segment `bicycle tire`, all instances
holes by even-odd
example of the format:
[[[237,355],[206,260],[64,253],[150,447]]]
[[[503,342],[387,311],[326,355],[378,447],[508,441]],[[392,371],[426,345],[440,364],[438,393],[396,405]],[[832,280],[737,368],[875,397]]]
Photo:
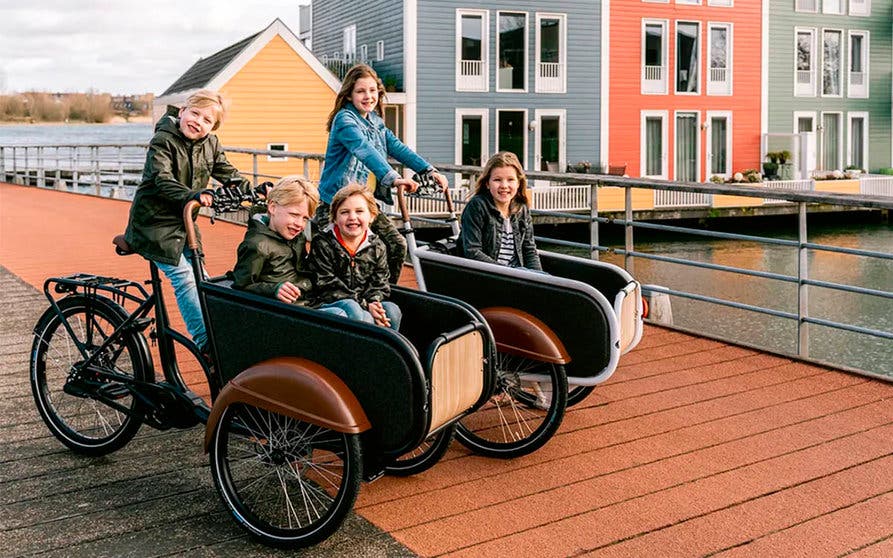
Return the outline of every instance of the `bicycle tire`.
[[[95,456],[108,454],[126,445],[136,434],[143,422],[139,417],[143,404],[119,383],[107,382],[97,389],[98,378],[71,374],[83,357],[77,346],[84,345],[90,354],[116,329],[124,322],[128,314],[121,306],[106,297],[98,296],[72,295],[57,302],[62,317],[52,308],[47,309],[36,324],[30,359],[30,381],[32,392],[39,414],[53,435],[69,448],[78,453]],[[123,336],[120,343],[110,345],[97,362],[117,373],[127,375],[138,381],[150,382],[154,380],[144,338],[140,333],[133,332]],[[134,414],[123,413],[90,396],[90,391],[102,389],[119,404],[130,409]],[[71,326],[71,335],[64,324],[63,319]]]
[[[533,360],[500,352],[497,356],[497,386],[491,398],[479,409],[459,421],[455,437],[464,445],[476,453],[496,458],[511,458],[526,455],[542,447],[556,432],[562,421],[567,403],[568,390],[565,370],[562,365]],[[524,378],[538,378],[537,382]]]
[[[247,404],[234,404],[224,410],[215,429],[210,449],[211,472],[215,486],[226,507],[236,522],[254,538],[268,545],[286,548],[306,547],[320,542],[337,530],[355,502],[361,481],[362,465],[359,435],[341,433]]]
[[[427,470],[436,465],[447,451],[455,433],[456,427],[455,423],[443,428],[433,435],[428,437],[415,449],[397,458],[385,467],[385,472],[390,475],[402,477],[418,474]]]

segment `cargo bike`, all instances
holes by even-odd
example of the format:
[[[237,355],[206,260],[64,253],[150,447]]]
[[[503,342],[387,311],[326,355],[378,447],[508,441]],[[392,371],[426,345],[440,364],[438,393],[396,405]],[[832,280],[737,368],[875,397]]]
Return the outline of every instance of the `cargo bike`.
[[[579,257],[539,250],[544,273],[462,258],[457,247],[459,224],[449,188],[440,189],[429,176],[416,175],[421,187],[412,195],[398,188],[397,201],[416,279],[421,290],[446,295],[469,303],[483,315],[494,335],[497,348],[497,385],[493,396],[481,409],[459,420],[456,437],[465,445],[487,455],[508,457],[526,453],[543,445],[559,428],[566,406],[578,404],[616,370],[621,355],[634,348],[641,338],[643,330],[641,286],[628,272],[615,265]],[[435,219],[446,232],[446,237],[426,244],[417,241],[407,200],[420,195],[445,201],[446,220]]]
[[[143,424],[162,430],[206,424],[204,443],[215,487],[232,517],[254,537],[273,546],[297,547],[312,545],[334,533],[353,506],[361,481],[372,481],[385,472],[406,476],[429,468],[443,455],[452,437],[456,421],[486,403],[494,387],[492,335],[481,315],[472,306],[444,296],[395,287],[391,298],[403,309],[402,333],[232,289],[225,277],[207,280],[197,257],[193,266],[210,341],[210,356],[204,356],[189,338],[172,328],[166,312],[158,269],[151,261],[148,285],[124,279],[83,274],[48,279],[43,287],[50,306],[36,324],[30,362],[30,380],[37,410],[53,435],[74,452],[93,456],[107,454],[127,445]],[[210,386],[211,406],[186,386],[177,362],[176,346],[192,354],[200,364]],[[193,225],[198,202],[190,202],[184,210],[188,246],[200,252]],[[147,335],[156,342],[161,371],[157,371]],[[126,255],[129,249],[119,236],[116,240],[118,254]],[[225,210],[223,196],[217,196],[214,207]]]

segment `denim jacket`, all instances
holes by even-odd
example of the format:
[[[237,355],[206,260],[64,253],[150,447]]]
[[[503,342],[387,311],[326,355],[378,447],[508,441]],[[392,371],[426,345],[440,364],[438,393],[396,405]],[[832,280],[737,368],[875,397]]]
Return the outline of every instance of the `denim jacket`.
[[[370,170],[377,178],[375,197],[385,203],[393,204],[389,186],[400,176],[388,163],[389,155],[418,173],[432,168],[430,164],[405,145],[390,131],[377,113],[371,112],[364,119],[352,104],[348,104],[336,114],[332,123],[325,156],[325,163],[319,183],[320,199],[329,205],[337,191],[350,182],[366,184]]]
[[[496,264],[502,235],[503,218],[488,191],[473,196],[466,205],[461,216],[461,231],[458,241],[463,257]],[[538,270],[542,270],[534,239],[532,219],[528,208],[522,204],[519,210],[511,213],[509,218],[513,231],[515,255],[521,267]]]

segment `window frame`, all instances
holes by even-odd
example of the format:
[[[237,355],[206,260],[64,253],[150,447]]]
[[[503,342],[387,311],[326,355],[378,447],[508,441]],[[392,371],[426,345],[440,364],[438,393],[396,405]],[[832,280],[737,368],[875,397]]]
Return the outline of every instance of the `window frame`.
[[[674,125],[673,129],[674,133],[673,151],[674,171],[672,180],[679,181],[678,174],[678,168],[676,161],[678,153],[679,143],[677,140],[678,128],[678,122],[680,115],[688,115],[693,114],[695,117],[695,137],[696,141],[695,148],[695,176],[692,182],[701,182],[702,158],[702,141],[701,112],[696,109],[681,109],[679,110],[674,110]]]
[[[871,0],[864,0],[864,4],[865,8],[864,11],[853,11],[853,0],[848,0],[848,5],[847,14],[851,16],[862,17],[871,17]]]
[[[639,175],[643,178],[662,179],[666,180],[669,176],[668,169],[668,126],[669,110],[640,110],[640,162]],[[648,157],[647,134],[647,120],[650,118],[660,118],[662,123],[661,138],[662,143],[661,150],[661,159],[662,173],[659,175],[646,175]]]
[[[821,13],[828,15],[846,15],[847,11],[847,6],[848,0],[833,0],[839,3],[839,11],[829,11],[828,7],[830,4],[830,0],[821,0]],[[816,0],[817,3],[820,0]]]
[[[669,91],[668,81],[670,72],[669,53],[669,19],[657,19],[643,18],[641,22],[641,39],[640,44],[641,56],[640,93],[643,95],[667,95]],[[657,81],[655,80],[646,80],[646,45],[645,43],[647,35],[646,30],[648,25],[660,25],[663,30],[662,39],[662,61],[661,65],[663,76],[663,86],[661,90],[646,90],[646,81]]]
[[[376,61],[383,61],[385,57],[384,42],[383,40],[378,40],[376,43]]]
[[[534,120],[536,123],[536,128],[534,131],[534,159],[533,170],[539,170],[537,163],[537,158],[539,158],[542,150],[542,121],[543,117],[557,117],[559,120],[559,129],[558,172],[563,172],[567,167],[567,109],[547,108],[539,108],[534,110]]]
[[[734,0],[707,0],[707,5],[714,7],[734,7]]]
[[[708,135],[705,139],[706,144],[705,155],[707,161],[704,169],[706,179],[717,174],[729,178],[732,176],[733,162],[733,111],[722,111],[706,111],[705,117],[705,121],[707,125],[705,129]],[[709,155],[713,155],[711,148],[712,142],[712,118],[726,118],[726,139],[725,143],[726,155],[726,173],[714,173],[711,168],[712,164]]]
[[[819,8],[820,0],[812,0],[815,5],[813,10],[801,8],[801,0],[794,0],[795,4],[794,9],[795,12],[804,13],[819,13]]]
[[[852,122],[854,118],[861,118],[863,121],[863,134],[862,145],[863,163],[860,168],[866,170],[870,168],[869,161],[869,120],[870,116],[868,111],[854,111],[847,113],[847,122],[846,127],[847,145],[846,162],[845,167],[852,164],[853,149],[852,132]]]
[[[524,135],[524,153],[523,160],[521,160],[525,170],[529,170],[529,150],[528,112],[528,108],[496,108],[496,119],[494,131],[494,147],[495,151],[502,151],[499,144],[500,138],[499,134],[500,124],[500,117],[502,112],[519,112],[523,113]]]
[[[567,77],[568,73],[567,62],[567,14],[563,13],[547,12],[535,12],[535,66],[534,70],[535,84],[534,90],[536,93],[551,94],[563,94],[567,92]],[[541,84],[539,72],[539,66],[541,62],[541,43],[540,22],[544,19],[559,19],[560,47],[559,63],[561,71],[561,86],[559,91],[551,91],[544,89]]]
[[[852,29],[847,31],[847,40],[846,73],[847,95],[850,98],[860,98],[867,99],[870,95],[870,32],[867,30],[854,30]],[[854,94],[851,79],[851,71],[853,51],[851,40],[853,36],[862,36],[862,73],[864,77],[862,86],[863,92]]]
[[[733,93],[733,78],[734,26],[732,22],[713,22],[707,22],[707,34],[705,62],[706,72],[706,94],[714,96],[731,96]],[[727,78],[723,86],[728,88],[717,91],[717,86],[711,87],[710,73],[711,67],[712,43],[710,35],[714,28],[725,28],[727,35],[726,58],[726,68]]]
[[[818,86],[820,79],[820,58],[818,55],[818,29],[813,27],[794,27],[793,77],[794,97],[816,97],[818,94]],[[799,35],[802,33],[807,33],[811,36],[810,47],[811,45],[810,62],[811,69],[813,73],[810,90],[808,93],[800,93],[798,87],[798,57]]]
[[[455,32],[455,56],[456,60],[455,71],[455,90],[458,92],[485,92],[489,91],[489,59],[490,55],[489,46],[489,10],[479,9],[456,9]],[[461,86],[462,40],[462,16],[481,16],[481,69],[483,85],[480,87],[467,87]]]
[[[525,93],[529,91],[529,80],[530,68],[528,67],[529,61],[529,13],[525,12],[510,10],[497,10],[496,14],[495,47],[495,64],[497,72],[496,83],[496,92],[515,93]],[[522,89],[507,89],[499,87],[499,82],[498,73],[501,68],[499,68],[500,50],[500,38],[499,25],[500,17],[504,14],[523,15],[525,28],[524,39],[524,59],[525,63],[524,80],[524,85]]]
[[[673,93],[677,95],[692,96],[696,96],[701,95],[701,88],[704,81],[701,69],[704,63],[703,52],[703,42],[702,21],[692,20],[676,20],[674,27],[674,35],[676,39],[674,42],[674,51],[676,55],[676,67],[673,73],[674,79],[674,84]],[[678,74],[679,70],[678,57],[679,23],[696,25],[698,30],[697,41],[697,71],[699,76],[696,91],[691,92],[681,91],[678,90]]]
[[[357,24],[352,24],[344,27],[342,30],[342,58],[345,60],[356,60],[357,50]],[[348,37],[351,37],[352,53],[352,57],[348,57]]]
[[[841,98],[844,96],[845,84],[844,80],[846,76],[844,69],[844,65],[847,61],[844,50],[846,35],[842,28],[822,28],[820,33],[821,37],[820,62],[821,74],[821,79],[817,79],[819,95],[817,96],[828,98]],[[839,58],[840,62],[838,70],[839,94],[824,93],[824,82],[825,68],[824,64],[825,58],[824,39],[826,33],[838,33],[840,37],[840,53]]]
[[[368,60],[368,45],[365,43],[359,46],[359,61],[366,63]]]

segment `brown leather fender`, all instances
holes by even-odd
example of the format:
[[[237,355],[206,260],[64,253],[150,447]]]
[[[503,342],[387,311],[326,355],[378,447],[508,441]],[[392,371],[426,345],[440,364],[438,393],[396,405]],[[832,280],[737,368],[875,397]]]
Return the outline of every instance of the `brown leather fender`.
[[[369,430],[371,424],[355,396],[341,379],[325,367],[306,359],[294,357],[278,357],[260,363],[245,370],[228,383],[221,391],[214,403],[206,428],[204,448],[207,453],[221,415],[228,406],[237,403],[245,403],[327,428],[338,432],[354,434]]]
[[[493,333],[498,351],[528,358],[535,360],[559,364],[567,364],[571,359],[562,342],[552,330],[544,323],[533,315],[517,309],[508,307],[489,307],[480,311],[490,327]]]

